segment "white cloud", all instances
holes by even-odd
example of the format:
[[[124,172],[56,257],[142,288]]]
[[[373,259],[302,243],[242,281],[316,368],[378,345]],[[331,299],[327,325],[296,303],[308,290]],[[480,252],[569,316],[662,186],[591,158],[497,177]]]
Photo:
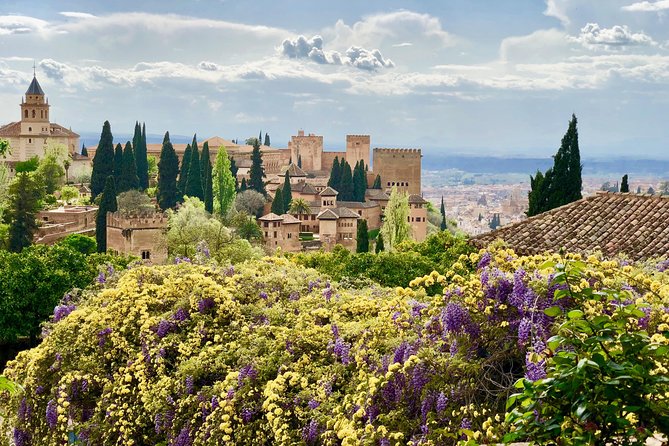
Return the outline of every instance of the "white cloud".
[[[669,10],[669,0],[660,0],[652,2],[648,1],[644,1],[638,2],[622,7],[622,9],[626,11],[637,12],[658,12],[666,10]]]
[[[634,33],[625,25],[616,25],[610,28],[602,28],[596,23],[587,23],[581,30],[579,36],[571,39],[589,48],[603,47],[607,49],[618,49],[633,46],[645,46],[656,45],[656,42],[649,36],[643,33]]]
[[[515,63],[532,61],[539,62],[547,62],[561,60],[568,54],[570,45],[569,36],[563,31],[556,29],[541,29],[527,35],[507,37],[501,41],[499,54],[502,61]]]
[[[213,62],[206,61],[202,61],[198,64],[198,68],[199,68],[206,71],[217,71],[221,68],[220,67],[219,65]]]
[[[566,4],[568,0],[546,0],[546,8],[543,14],[547,16],[556,18],[565,26],[570,24],[570,20],[566,12]]]
[[[393,44],[392,47],[399,48],[404,47],[408,47],[413,46],[413,44],[409,42],[404,42],[397,44]]]
[[[46,21],[32,17],[15,15],[7,15],[5,16],[0,16],[0,35],[25,34],[44,31],[49,25]]]
[[[94,19],[98,17],[95,15],[83,12],[76,12],[67,11],[63,12],[58,13],[65,17],[76,19]]]

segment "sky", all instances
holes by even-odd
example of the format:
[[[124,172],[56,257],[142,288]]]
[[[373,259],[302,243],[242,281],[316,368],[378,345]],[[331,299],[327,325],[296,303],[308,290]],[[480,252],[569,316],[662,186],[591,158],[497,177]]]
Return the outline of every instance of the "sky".
[[[346,134],[371,134],[372,147],[417,147],[433,154],[548,156],[556,151],[573,112],[578,118],[582,157],[669,158],[669,0],[423,0],[419,1],[369,0],[364,1],[238,0],[122,0],[93,2],[84,0],[1,1],[0,10],[0,124],[18,120],[20,101],[32,78],[34,61],[38,80],[49,98],[52,120],[81,133],[98,133],[106,119],[117,133],[131,134],[135,120],[146,122],[147,132],[241,139],[269,132],[273,146],[284,147],[298,129],[324,136],[326,149],[344,147]]]

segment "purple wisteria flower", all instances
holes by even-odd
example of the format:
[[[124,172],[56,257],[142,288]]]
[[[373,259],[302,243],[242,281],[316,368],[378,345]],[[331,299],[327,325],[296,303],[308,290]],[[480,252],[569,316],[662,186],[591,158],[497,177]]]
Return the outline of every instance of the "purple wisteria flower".
[[[471,322],[470,314],[468,310],[458,303],[454,302],[449,302],[446,307],[442,312],[442,320],[445,330],[454,333],[461,333]]]
[[[248,378],[251,382],[257,378],[257,370],[250,364],[247,365],[243,366],[240,370],[238,377],[238,385],[242,385],[244,380]]]
[[[350,363],[350,344],[344,341],[341,337],[337,337],[334,344],[333,351],[335,356],[341,360],[342,364],[347,365]]]
[[[323,296],[326,300],[326,302],[330,302],[331,299],[333,294],[333,290],[329,283],[329,281],[326,287],[323,291],[322,294]]]
[[[179,308],[175,313],[173,316],[174,321],[182,322],[190,318],[190,314],[187,310],[183,308]]]
[[[47,403],[46,412],[46,420],[49,428],[53,430],[56,427],[58,419],[57,406],[56,402],[53,398]]]
[[[463,418],[461,422],[460,428],[463,429],[471,429],[472,427],[472,421],[467,418]]]
[[[194,380],[193,376],[189,375],[188,375],[185,380],[185,390],[187,395],[192,395],[194,392]]]
[[[477,268],[480,270],[485,268],[491,263],[492,257],[490,253],[489,252],[485,252],[482,256],[478,263]]]
[[[106,282],[106,278],[104,273],[102,272],[100,272],[97,278],[97,282],[100,284],[104,284]]]
[[[32,437],[30,433],[21,429],[15,428],[13,431],[13,438],[15,446],[29,446],[32,442]]]
[[[76,309],[76,306],[72,304],[63,304],[55,307],[54,311],[53,322],[57,322],[61,320],[67,316]]]
[[[204,298],[198,301],[198,311],[202,314],[209,312],[209,310],[213,309],[215,305],[215,303],[214,299],[210,298]]]
[[[193,441],[191,435],[190,429],[188,426],[184,426],[181,430],[178,435],[170,444],[170,446],[191,446]]]
[[[173,322],[162,319],[159,323],[156,329],[156,333],[158,337],[162,339],[163,338],[168,334],[173,331],[175,327]]]
[[[307,405],[311,410],[315,409],[319,407],[321,403],[316,400],[313,398],[311,399],[310,399]]]
[[[252,420],[255,414],[255,411],[251,409],[247,408],[243,408],[241,411],[241,415],[243,423],[247,424],[248,423]]]
[[[312,418],[307,425],[303,429],[302,434],[302,438],[307,445],[311,445],[316,444],[319,434],[319,425],[317,421]]]
[[[113,333],[112,332],[112,328],[104,328],[106,329],[101,330],[97,333],[98,343],[99,347],[104,347],[108,338],[109,334]]]
[[[531,335],[532,325],[531,321],[527,318],[523,318],[520,322],[518,328],[518,343],[521,345],[526,345]]]
[[[436,408],[437,412],[441,412],[445,411],[447,407],[448,399],[444,393],[440,392],[437,397],[436,404]]]

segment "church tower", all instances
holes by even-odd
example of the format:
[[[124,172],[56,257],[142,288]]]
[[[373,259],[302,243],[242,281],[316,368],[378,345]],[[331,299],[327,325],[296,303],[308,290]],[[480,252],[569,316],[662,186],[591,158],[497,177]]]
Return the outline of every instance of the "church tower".
[[[29,87],[21,104],[21,135],[33,135],[33,137],[40,135],[49,135],[50,131],[49,111],[49,105],[44,93],[34,74],[33,79]]]

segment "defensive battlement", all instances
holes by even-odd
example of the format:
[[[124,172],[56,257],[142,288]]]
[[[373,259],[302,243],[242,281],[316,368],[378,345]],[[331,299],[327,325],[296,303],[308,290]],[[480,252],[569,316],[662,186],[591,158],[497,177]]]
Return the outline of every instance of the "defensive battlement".
[[[358,138],[369,139],[370,137],[370,135],[356,134],[349,134],[345,136],[348,138],[346,139],[351,138]]]
[[[415,155],[421,156],[421,149],[411,148],[375,148],[372,150],[376,153],[385,154],[394,154]]]
[[[107,214],[107,227],[126,229],[154,229],[166,227],[168,220],[166,214],[158,212],[151,213],[133,214],[124,215],[119,212]]]

